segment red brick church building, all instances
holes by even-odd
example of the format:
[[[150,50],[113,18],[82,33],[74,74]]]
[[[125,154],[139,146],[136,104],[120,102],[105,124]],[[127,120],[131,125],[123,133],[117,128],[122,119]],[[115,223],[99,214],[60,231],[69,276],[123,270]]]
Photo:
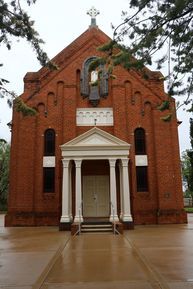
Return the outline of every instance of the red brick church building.
[[[25,116],[13,110],[11,151],[9,199],[8,210],[5,220],[5,226],[31,226],[54,225],[59,226],[61,230],[70,230],[72,224],[91,219],[99,220],[103,218],[121,223],[125,229],[131,228],[136,224],[149,224],[182,223],[186,222],[186,215],[183,209],[183,202],[180,167],[177,125],[177,120],[174,114],[171,121],[165,122],[160,119],[164,114],[156,108],[167,97],[164,91],[162,74],[146,69],[149,77],[146,81],[139,72],[133,70],[127,71],[121,66],[116,66],[114,73],[117,79],[110,79],[104,67],[101,67],[102,75],[99,80],[97,71],[89,72],[89,65],[96,57],[102,54],[96,49],[111,39],[97,27],[95,17],[92,17],[91,25],[87,30],[56,56],[52,61],[60,67],[56,72],[44,67],[37,72],[28,72],[24,78],[24,91],[21,96],[25,103],[37,110],[37,114],[33,116]]]

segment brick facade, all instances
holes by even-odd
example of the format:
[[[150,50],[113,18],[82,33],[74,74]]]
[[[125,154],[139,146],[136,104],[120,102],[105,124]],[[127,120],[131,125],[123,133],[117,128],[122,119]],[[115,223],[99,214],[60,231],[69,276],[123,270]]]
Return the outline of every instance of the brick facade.
[[[8,210],[5,220],[6,226],[20,226],[59,225],[61,214],[62,184],[62,167],[60,146],[92,128],[88,126],[76,126],[76,108],[93,108],[87,98],[82,97],[80,91],[80,75],[84,61],[89,57],[101,55],[96,48],[110,39],[98,28],[94,27],[87,30],[72,43],[57,55],[53,60],[60,68],[56,71],[50,71],[45,67],[34,73],[27,73],[24,79],[24,92],[21,97],[28,105],[37,109],[37,115],[25,117],[15,111],[13,113],[13,120],[11,150],[11,157],[10,190]],[[130,192],[132,216],[135,224],[183,223],[187,221],[183,206],[177,126],[177,121],[175,115],[170,122],[164,122],[159,119],[164,114],[156,109],[162,100],[166,98],[160,73],[148,71],[149,79],[145,80],[140,74],[134,71],[128,72],[120,66],[115,68],[116,80],[109,79],[109,92],[107,97],[100,100],[97,108],[113,108],[114,126],[99,126],[103,130],[132,145],[131,146],[129,157]],[[43,193],[43,186],[44,132],[49,128],[54,129],[56,133],[56,142],[55,193]],[[139,126],[145,130],[148,162],[148,192],[137,192],[136,178],[134,132]],[[94,165],[96,174],[108,174],[108,164],[91,162],[82,168],[82,174],[91,172]],[[74,168],[72,168],[72,212],[74,216],[74,180],[75,176]],[[120,195],[118,192],[117,197],[118,203],[118,212],[120,212]],[[117,172],[117,193],[119,190],[119,177]]]

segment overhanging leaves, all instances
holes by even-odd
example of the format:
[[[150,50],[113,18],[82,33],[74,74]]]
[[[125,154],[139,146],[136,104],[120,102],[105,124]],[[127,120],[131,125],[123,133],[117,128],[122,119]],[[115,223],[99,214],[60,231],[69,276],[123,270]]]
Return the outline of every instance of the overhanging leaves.
[[[193,0],[161,0],[157,1],[153,0],[130,0],[130,9],[122,12],[123,21],[114,31],[113,41],[105,45],[100,50],[107,53],[112,59],[113,66],[121,64],[127,69],[143,69],[144,66],[149,65],[155,62],[159,70],[163,67],[168,67],[168,73],[165,77],[168,81],[168,94],[176,96],[187,95],[187,100],[182,104],[191,104],[192,100],[193,84]],[[115,50],[118,46],[122,53],[115,55]],[[123,42],[129,45],[120,46]],[[136,60],[132,62],[132,56]]]

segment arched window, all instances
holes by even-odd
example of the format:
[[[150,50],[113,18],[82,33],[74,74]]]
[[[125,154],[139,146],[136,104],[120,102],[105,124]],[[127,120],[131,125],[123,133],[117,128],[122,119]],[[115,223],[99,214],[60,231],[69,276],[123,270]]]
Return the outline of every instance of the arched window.
[[[54,156],[55,154],[55,131],[52,129],[48,129],[45,131],[44,140],[44,155],[47,156]]]
[[[146,147],[145,134],[145,130],[142,128],[137,128],[134,133],[135,143],[135,154],[138,155],[145,155],[146,153]]]

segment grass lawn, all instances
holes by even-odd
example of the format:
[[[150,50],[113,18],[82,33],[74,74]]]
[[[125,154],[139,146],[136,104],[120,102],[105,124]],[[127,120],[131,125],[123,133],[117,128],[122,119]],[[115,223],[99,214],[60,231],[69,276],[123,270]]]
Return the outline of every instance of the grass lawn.
[[[193,213],[193,207],[186,207],[184,208],[187,213]]]

